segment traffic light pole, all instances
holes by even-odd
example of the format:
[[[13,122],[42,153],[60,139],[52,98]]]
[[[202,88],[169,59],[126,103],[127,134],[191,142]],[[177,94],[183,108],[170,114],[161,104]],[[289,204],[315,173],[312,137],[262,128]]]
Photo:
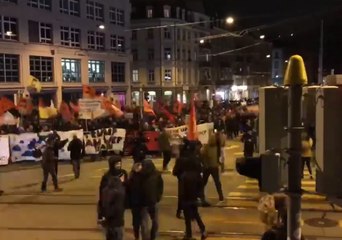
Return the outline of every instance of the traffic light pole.
[[[301,178],[302,172],[301,165],[301,135],[303,127],[301,121],[301,102],[303,85],[307,84],[307,77],[303,59],[299,55],[291,56],[286,72],[284,82],[289,88],[288,102],[289,106],[288,111],[288,145],[289,149],[288,152],[289,156],[288,171],[288,193],[289,199],[287,223],[287,240],[300,240],[302,235],[301,230]]]
[[[288,123],[289,154],[288,175],[289,182],[288,187],[289,204],[288,209],[288,239],[295,240],[300,240],[301,236],[301,173],[301,134],[302,130],[301,121],[301,109],[302,85],[294,85],[289,87],[289,96]]]

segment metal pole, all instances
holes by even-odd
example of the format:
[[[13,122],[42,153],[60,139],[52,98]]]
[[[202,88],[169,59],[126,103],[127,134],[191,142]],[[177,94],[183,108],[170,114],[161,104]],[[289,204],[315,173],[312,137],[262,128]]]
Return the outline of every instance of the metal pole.
[[[285,85],[289,86],[288,99],[288,149],[289,158],[288,165],[288,193],[289,199],[287,223],[287,240],[301,240],[301,164],[301,135],[302,131],[301,114],[302,106],[301,102],[303,85],[307,84],[307,77],[303,59],[299,55],[291,56],[286,72],[284,82]]]
[[[289,181],[288,188],[288,193],[290,200],[288,211],[288,239],[295,240],[300,240],[301,236],[301,228],[300,224],[301,218],[301,133],[302,129],[301,122],[301,109],[302,85],[294,85],[289,87],[289,96],[288,122],[289,156],[288,177]]]
[[[323,63],[324,45],[324,20],[321,20],[320,35],[320,42],[319,59],[318,76],[318,84],[322,84],[323,82]]]

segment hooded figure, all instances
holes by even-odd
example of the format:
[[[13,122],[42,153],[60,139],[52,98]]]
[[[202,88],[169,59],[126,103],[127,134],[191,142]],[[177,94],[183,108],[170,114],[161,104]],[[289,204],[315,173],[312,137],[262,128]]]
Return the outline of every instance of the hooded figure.
[[[143,238],[154,240],[156,239],[158,231],[158,207],[157,205],[160,201],[162,197],[163,191],[163,180],[161,176],[160,172],[157,171],[155,166],[152,160],[144,160],[142,163],[142,173],[143,181],[142,185],[143,205],[144,205],[143,212],[147,213],[151,220],[152,224],[150,232],[150,236],[143,236]],[[148,222],[146,217],[141,218],[143,222],[142,224],[147,226]]]
[[[123,169],[122,168],[122,161],[120,156],[113,156],[109,158],[108,162],[109,166],[109,170],[103,175],[100,184],[99,191],[98,212],[98,221],[101,222],[104,216],[103,213],[103,209],[101,205],[102,200],[101,197],[103,189],[108,185],[109,178],[112,177],[118,177],[122,182],[125,187],[127,183],[127,172]]]

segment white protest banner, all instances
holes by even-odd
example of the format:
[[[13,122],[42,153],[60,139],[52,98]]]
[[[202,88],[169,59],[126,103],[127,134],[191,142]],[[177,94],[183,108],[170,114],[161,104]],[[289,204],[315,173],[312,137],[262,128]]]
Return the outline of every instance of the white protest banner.
[[[7,135],[1,135],[0,138],[0,165],[8,165],[9,161],[10,154],[9,143],[9,136]]]
[[[42,159],[33,157],[33,154],[34,148],[36,144],[41,142],[38,137],[39,136],[35,133],[25,133],[21,134],[9,134],[10,149],[11,153],[11,158],[12,162],[25,161],[25,160],[32,161],[38,161]]]
[[[84,134],[85,150],[86,154],[97,154],[101,151],[123,151],[124,144],[126,135],[126,130],[124,129],[107,128],[105,129],[100,129],[85,133]]]
[[[70,160],[70,151],[67,150],[69,144],[75,134],[82,141],[84,136],[83,133],[83,129],[79,129],[81,130],[64,131],[66,132],[58,131],[57,133],[60,137],[61,141],[68,139],[67,143],[65,144],[63,148],[59,149],[59,151],[58,156],[59,160]]]
[[[79,102],[78,100],[80,110],[79,113],[79,118],[82,119],[92,119],[93,117],[93,113],[101,110],[101,101],[98,99],[79,99]]]
[[[170,143],[172,145],[177,145],[181,144],[182,138],[186,136],[188,127],[187,125],[182,125],[182,126],[171,128],[166,128],[165,131],[171,136]]]
[[[209,135],[211,130],[212,132],[214,128],[214,124],[212,123],[203,123],[205,124],[201,124],[197,125],[198,140],[203,144],[207,144],[209,140]]]

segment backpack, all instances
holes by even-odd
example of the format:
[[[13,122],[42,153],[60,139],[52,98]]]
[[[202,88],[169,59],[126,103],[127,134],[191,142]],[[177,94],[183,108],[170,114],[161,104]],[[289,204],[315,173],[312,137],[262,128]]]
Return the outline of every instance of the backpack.
[[[123,213],[125,209],[125,189],[119,177],[114,176],[110,176],[105,187],[102,189],[101,194],[101,203],[103,215],[107,220],[112,218],[115,217],[119,217],[117,218],[123,217]]]

